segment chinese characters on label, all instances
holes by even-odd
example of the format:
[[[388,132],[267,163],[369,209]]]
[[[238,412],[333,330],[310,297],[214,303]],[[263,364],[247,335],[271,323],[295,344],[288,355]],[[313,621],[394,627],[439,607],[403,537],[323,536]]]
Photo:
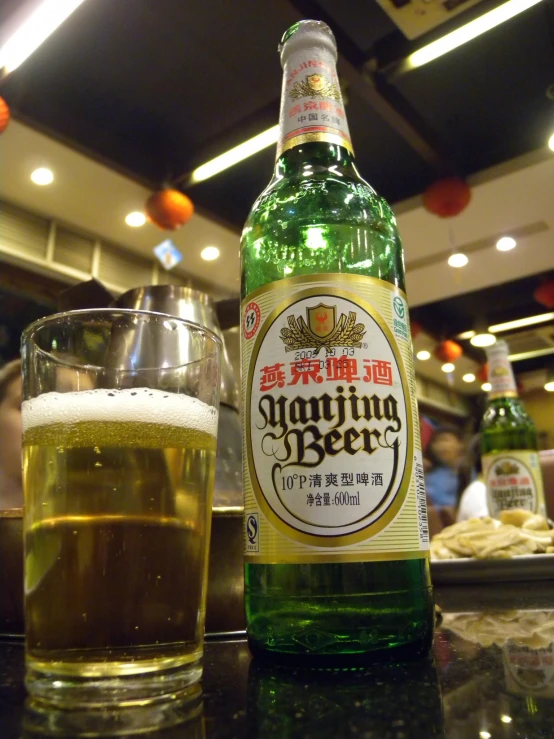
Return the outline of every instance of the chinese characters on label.
[[[340,382],[351,383],[359,380],[376,385],[392,386],[393,382],[392,362],[375,359],[364,359],[359,362],[357,358],[347,357],[329,357],[325,359],[304,358],[287,363],[277,363],[263,367],[260,371],[260,391],[266,392],[276,388],[298,385],[320,384],[324,382]]]

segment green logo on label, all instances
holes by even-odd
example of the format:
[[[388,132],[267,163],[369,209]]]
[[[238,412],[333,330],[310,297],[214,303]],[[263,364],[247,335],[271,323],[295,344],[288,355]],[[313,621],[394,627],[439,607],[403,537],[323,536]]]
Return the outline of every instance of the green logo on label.
[[[405,319],[405,307],[403,301],[400,297],[394,297],[393,303],[394,309],[397,315],[401,319]]]

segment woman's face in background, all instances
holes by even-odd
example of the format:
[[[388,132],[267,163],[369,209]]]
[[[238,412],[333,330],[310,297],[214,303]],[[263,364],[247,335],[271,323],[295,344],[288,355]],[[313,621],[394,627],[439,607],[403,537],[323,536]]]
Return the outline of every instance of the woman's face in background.
[[[463,452],[463,444],[454,433],[445,432],[438,435],[432,442],[432,449],[435,455],[440,461],[443,464],[450,467],[456,467],[460,460]]]

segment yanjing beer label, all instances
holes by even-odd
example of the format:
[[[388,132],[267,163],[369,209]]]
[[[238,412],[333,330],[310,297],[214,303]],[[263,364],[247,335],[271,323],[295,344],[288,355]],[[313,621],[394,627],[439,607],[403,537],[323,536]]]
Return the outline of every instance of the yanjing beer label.
[[[546,516],[542,476],[540,468],[538,453],[534,451],[522,450],[520,451],[508,451],[497,454],[484,455],[482,460],[484,476],[487,492],[487,503],[490,516],[497,519],[501,511],[509,509],[523,509]]]
[[[428,535],[411,346],[405,297],[389,283],[368,277],[347,275],[316,275],[282,280],[253,292],[243,303],[242,342],[244,423],[246,428],[244,458],[245,518],[245,546],[247,560],[256,562],[361,561],[427,556]]]
[[[277,149],[277,158],[289,148],[314,141],[322,141],[343,146],[352,152],[352,146],[343,104],[339,80],[337,75],[335,58],[329,50],[324,48],[315,49],[298,49],[290,53],[284,69],[280,122],[280,137]]]

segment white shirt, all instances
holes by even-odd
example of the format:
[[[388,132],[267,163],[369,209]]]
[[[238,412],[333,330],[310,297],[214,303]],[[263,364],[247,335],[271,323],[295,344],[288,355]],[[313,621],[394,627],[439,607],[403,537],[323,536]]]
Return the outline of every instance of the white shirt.
[[[480,480],[475,480],[467,486],[461,497],[457,515],[457,522],[476,517],[489,516],[487,501],[486,490],[486,485]]]

